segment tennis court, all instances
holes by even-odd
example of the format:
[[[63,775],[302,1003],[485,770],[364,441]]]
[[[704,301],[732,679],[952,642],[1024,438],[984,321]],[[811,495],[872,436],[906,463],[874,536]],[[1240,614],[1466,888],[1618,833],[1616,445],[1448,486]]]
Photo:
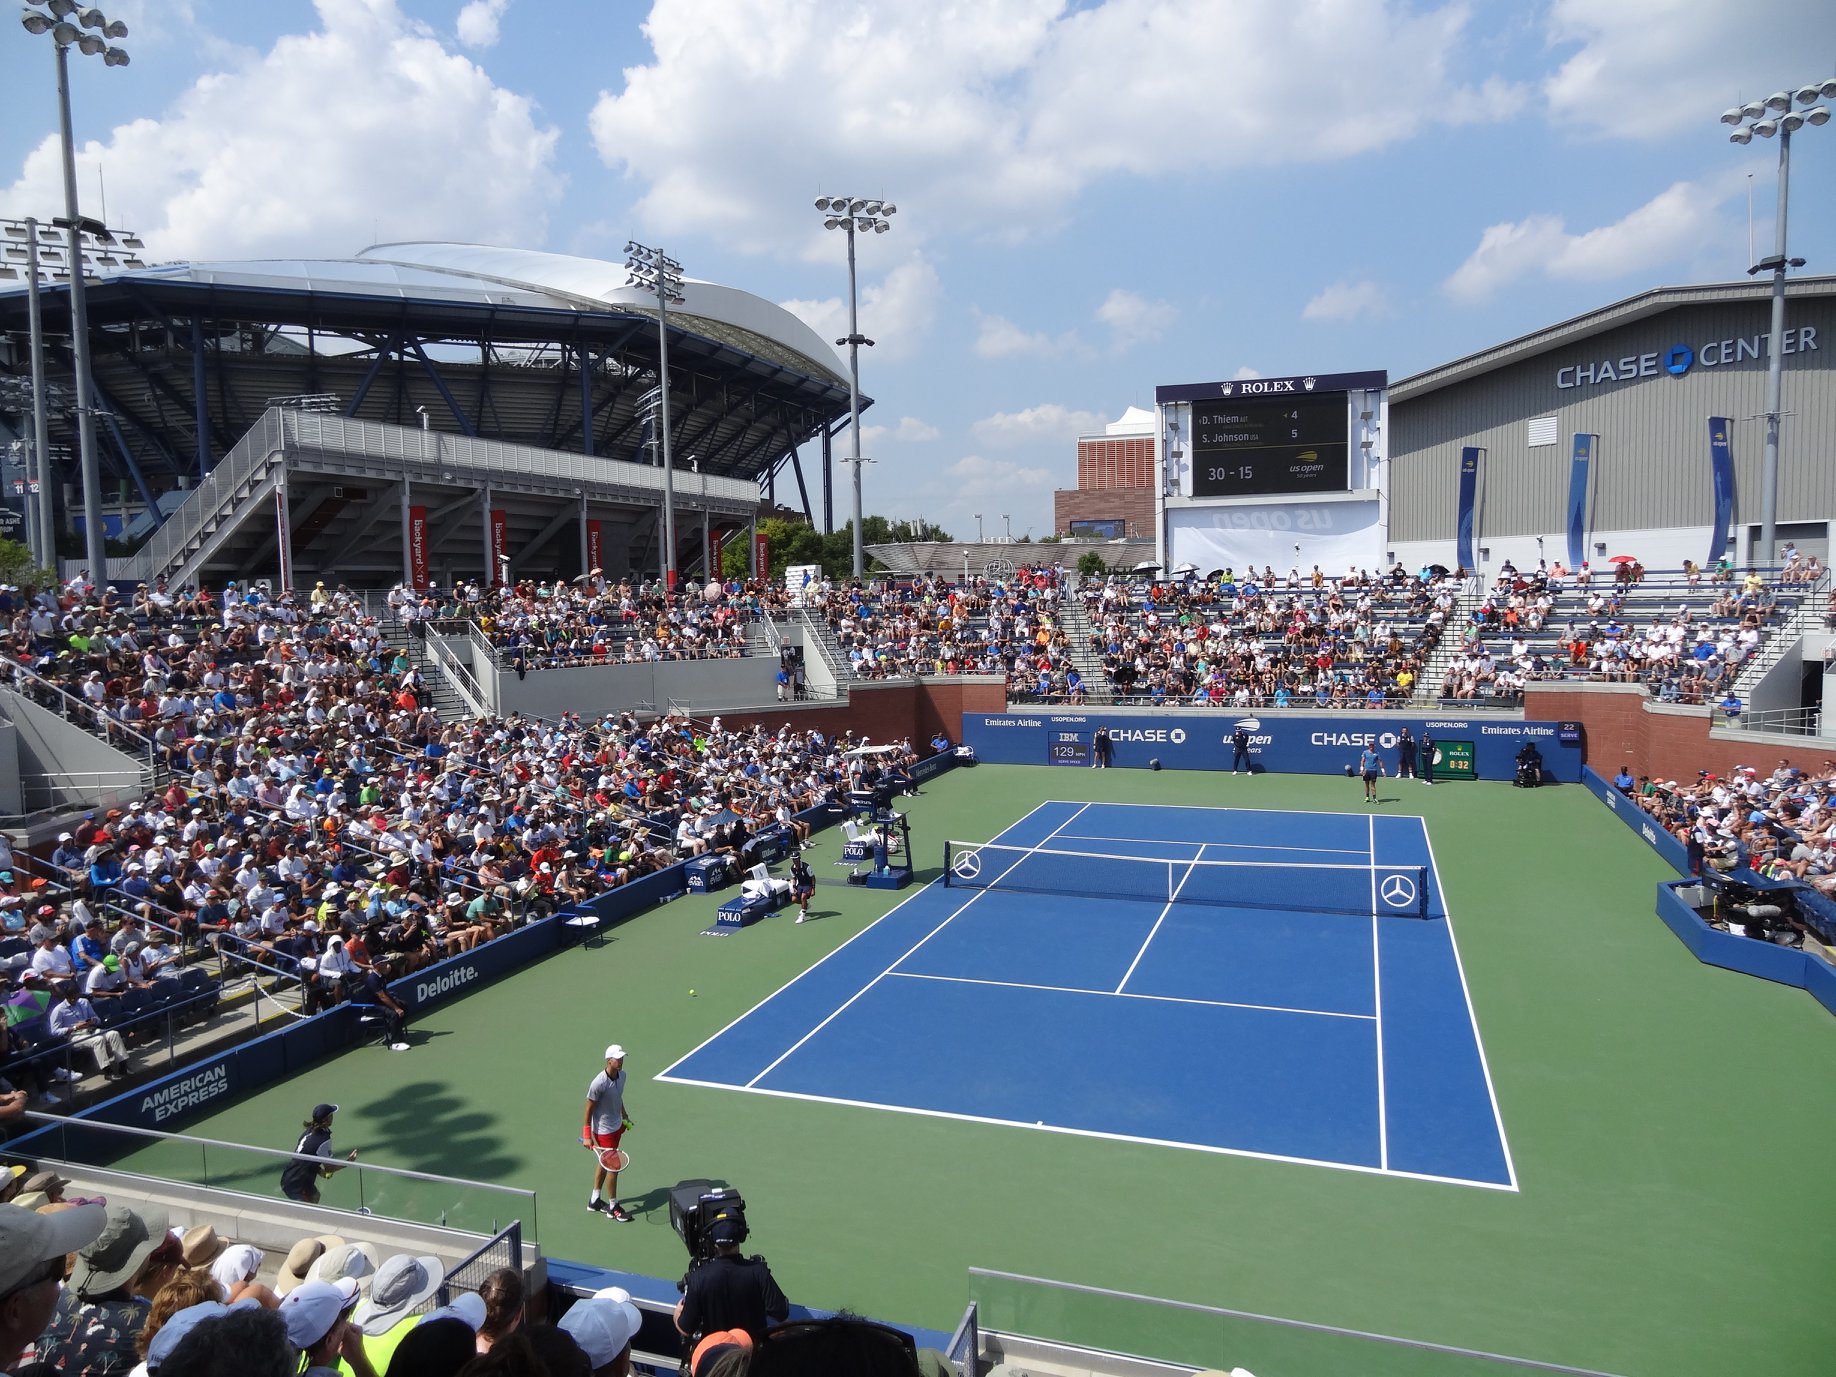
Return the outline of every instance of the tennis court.
[[[943,873],[918,894],[668,1068],[660,1080],[1515,1190],[1510,1158],[1422,818],[1054,801],[1039,805],[987,843],[952,843]]]

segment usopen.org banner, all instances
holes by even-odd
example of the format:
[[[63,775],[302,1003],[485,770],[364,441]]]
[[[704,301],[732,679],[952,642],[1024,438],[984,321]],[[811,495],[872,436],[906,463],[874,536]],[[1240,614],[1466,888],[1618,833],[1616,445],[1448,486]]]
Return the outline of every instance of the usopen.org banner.
[[[1233,762],[1232,735],[1240,724],[1249,735],[1252,772],[1344,774],[1368,745],[1377,750],[1392,777],[1397,772],[1400,728],[1407,726],[1418,746],[1425,734],[1435,742],[1437,780],[1514,778],[1516,755],[1527,740],[1537,745],[1548,780],[1573,783],[1582,779],[1582,734],[1575,723],[1507,721],[1370,712],[1288,715],[1269,713],[1239,714],[1209,709],[1138,713],[1019,709],[996,714],[963,714],[963,736],[981,764],[1087,765],[1092,759],[1090,748],[1097,727],[1107,727],[1112,745],[1112,763],[1118,768],[1149,768],[1156,759],[1165,769],[1229,771]]]
[[[1718,560],[1728,547],[1733,516],[1735,492],[1734,468],[1731,447],[1731,424],[1729,418],[1711,416],[1708,420],[1712,485],[1714,508],[1710,547],[1705,561],[1711,564]]]
[[[1590,490],[1590,468],[1598,443],[1598,436],[1586,433],[1574,433],[1567,516],[1567,561],[1572,570],[1586,560],[1586,522]]]
[[[1458,481],[1457,528],[1456,562],[1469,573],[1476,569],[1475,535],[1479,470],[1485,450],[1477,447],[1464,447],[1461,452]]]

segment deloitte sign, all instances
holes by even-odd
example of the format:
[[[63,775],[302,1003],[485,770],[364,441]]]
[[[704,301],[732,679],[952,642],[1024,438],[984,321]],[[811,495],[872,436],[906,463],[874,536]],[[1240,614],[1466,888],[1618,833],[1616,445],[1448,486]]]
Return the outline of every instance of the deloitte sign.
[[[1561,367],[1555,374],[1556,388],[1569,389],[1656,376],[1661,372],[1681,378],[1697,365],[1707,368],[1766,358],[1769,335],[1760,334],[1746,337],[1711,340],[1698,345],[1677,344],[1660,353],[1656,351]],[[1806,326],[1782,331],[1782,355],[1819,351],[1816,327]]]

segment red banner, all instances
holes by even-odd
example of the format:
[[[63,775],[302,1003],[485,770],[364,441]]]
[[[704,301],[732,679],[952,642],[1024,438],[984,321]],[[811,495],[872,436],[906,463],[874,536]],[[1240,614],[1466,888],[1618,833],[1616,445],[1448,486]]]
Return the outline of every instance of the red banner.
[[[491,509],[490,514],[490,535],[491,569],[487,571],[487,584],[497,586],[503,582],[506,573],[505,566],[508,558],[507,539],[507,512],[502,509]]]
[[[770,567],[769,546],[769,538],[766,533],[760,532],[755,535],[754,544],[754,575],[756,579],[765,580],[769,578]]]
[[[408,556],[410,583],[415,590],[424,590],[430,585],[430,575],[427,538],[427,508],[421,505],[411,505],[408,510]]]
[[[604,569],[602,523],[598,520],[589,520],[585,523],[586,539],[586,559],[587,571]]]

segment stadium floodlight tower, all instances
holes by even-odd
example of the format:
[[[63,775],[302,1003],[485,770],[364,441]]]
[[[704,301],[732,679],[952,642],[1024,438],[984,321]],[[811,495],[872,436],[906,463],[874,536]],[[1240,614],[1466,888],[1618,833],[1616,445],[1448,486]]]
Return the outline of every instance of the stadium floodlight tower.
[[[1830,108],[1818,102],[1836,99],[1836,75],[1794,91],[1782,90],[1764,99],[1729,109],[1720,117],[1722,123],[1733,127],[1729,141],[1746,146],[1756,133],[1763,138],[1779,137],[1779,158],[1774,252],[1749,268],[1749,276],[1771,271],[1772,282],[1766,411],[1767,428],[1762,471],[1760,558],[1754,563],[1771,563],[1776,557],[1776,541],[1780,434],[1782,410],[1782,365],[1786,275],[1788,268],[1804,266],[1804,260],[1787,257],[1787,234],[1791,135],[1806,125],[1820,126],[1830,121]]]
[[[66,214],[58,223],[67,229],[69,244],[73,355],[87,559],[92,579],[100,583],[107,579],[107,560],[101,509],[101,487],[90,383],[88,335],[82,254],[84,232],[107,243],[112,236],[97,222],[83,220],[78,209],[67,56],[72,45],[85,55],[101,56],[108,67],[129,65],[129,53],[107,41],[127,37],[127,24],[109,18],[94,6],[79,6],[75,0],[41,0],[22,9],[21,24],[30,34],[50,34],[55,48]]]
[[[861,455],[858,350],[861,345],[873,346],[874,341],[859,334],[855,241],[856,232],[886,233],[890,228],[889,217],[896,213],[896,206],[889,202],[845,196],[817,198],[815,208],[824,215],[824,228],[846,230],[849,291],[849,335],[835,342],[849,347],[851,456],[846,462],[852,464],[853,574],[858,580],[863,574],[862,467],[865,461]]]
[[[658,383],[659,449],[663,473],[662,551],[663,577],[666,591],[674,592],[677,578],[672,445],[669,403],[667,332],[667,305],[683,303],[681,264],[657,250],[629,240],[626,246],[627,285],[641,287],[656,294],[658,309],[659,351]]]

